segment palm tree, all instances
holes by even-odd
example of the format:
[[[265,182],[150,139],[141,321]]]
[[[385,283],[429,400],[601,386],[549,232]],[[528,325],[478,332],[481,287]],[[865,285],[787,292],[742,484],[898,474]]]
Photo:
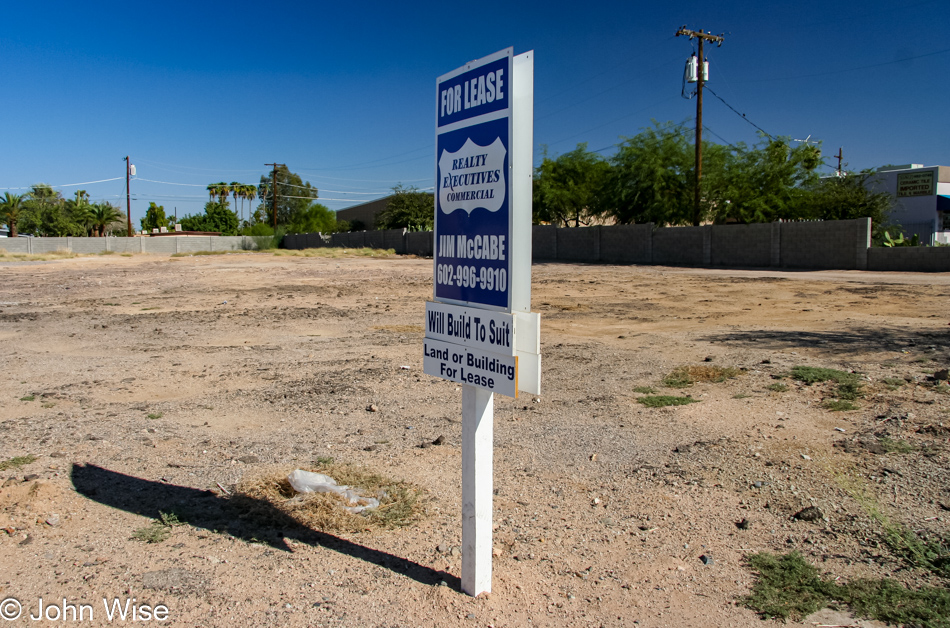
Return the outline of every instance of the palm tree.
[[[230,202],[229,198],[231,190],[231,186],[224,182],[221,182],[219,185],[218,195],[219,193],[219,201],[222,200],[230,207]]]
[[[241,185],[241,190],[240,194],[242,199],[242,219],[243,217],[243,208],[244,200],[247,199],[250,209],[251,201],[257,196],[257,186],[251,184]]]
[[[237,214],[237,199],[239,195],[240,189],[243,185],[238,182],[232,182],[228,187],[234,199],[234,213]]]
[[[0,215],[6,223],[8,227],[10,237],[17,237],[17,222],[21,211],[23,207],[23,195],[12,195],[8,192],[5,192],[1,201],[0,199]]]
[[[79,190],[75,192],[75,198],[64,202],[69,215],[76,224],[82,228],[86,235],[88,235],[93,221],[92,207],[88,201],[88,193],[84,190]]]
[[[97,203],[92,206],[92,221],[95,228],[98,233],[98,237],[104,237],[106,227],[111,223],[123,218],[123,214],[116,208],[108,203]]]
[[[61,202],[62,198],[59,192],[56,192],[50,185],[43,183],[39,183],[31,186],[31,191],[28,193],[29,199],[42,202],[56,203]]]

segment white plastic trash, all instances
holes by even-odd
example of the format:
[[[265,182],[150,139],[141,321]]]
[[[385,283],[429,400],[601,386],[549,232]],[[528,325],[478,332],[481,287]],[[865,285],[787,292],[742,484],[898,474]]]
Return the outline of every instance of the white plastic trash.
[[[349,505],[343,507],[348,513],[357,514],[367,509],[379,507],[379,500],[375,498],[369,498],[361,496],[354,490],[345,485],[338,485],[334,479],[327,475],[297,469],[286,477],[294,490],[300,493],[334,493],[344,498]]]

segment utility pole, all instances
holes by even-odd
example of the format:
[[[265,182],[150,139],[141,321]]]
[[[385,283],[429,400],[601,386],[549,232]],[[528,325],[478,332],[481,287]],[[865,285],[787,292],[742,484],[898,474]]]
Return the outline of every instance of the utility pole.
[[[272,184],[272,202],[273,226],[276,234],[277,222],[277,182],[276,180],[278,167],[286,167],[286,164],[270,163],[272,164],[264,164],[273,167]]]
[[[695,145],[696,160],[695,171],[694,226],[699,226],[701,215],[701,188],[702,166],[702,98],[705,79],[705,67],[704,45],[705,41],[715,42],[720,47],[724,39],[723,35],[712,35],[701,30],[697,31],[686,29],[685,25],[677,31],[676,36],[688,36],[690,40],[698,37],[697,107],[696,122]]]
[[[843,151],[843,147],[839,147],[839,151],[837,155],[832,155],[832,157],[836,157],[838,161],[838,165],[837,169],[836,174],[839,177],[843,176],[842,167]]]
[[[130,208],[130,169],[129,156],[125,156],[126,166],[127,199],[127,237],[133,237]]]

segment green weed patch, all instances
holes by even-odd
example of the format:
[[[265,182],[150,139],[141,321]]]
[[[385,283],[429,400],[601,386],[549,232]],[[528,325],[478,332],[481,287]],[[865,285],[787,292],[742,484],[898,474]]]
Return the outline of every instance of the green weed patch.
[[[922,587],[916,590],[909,589],[890,579],[871,580],[861,579],[842,584],[822,575],[795,551],[781,556],[764,552],[748,556],[748,565],[758,573],[758,579],[751,593],[741,601],[764,618],[776,618],[798,620],[831,604],[846,604],[858,615],[894,624],[917,625],[926,628],[950,628],[950,590],[940,587]]]
[[[26,456],[22,456],[14,457],[4,461],[0,461],[0,471],[4,471],[10,469],[16,469],[36,461],[36,457],[33,455],[28,455]]]
[[[804,366],[794,366],[791,371],[792,378],[803,382],[809,385],[829,381],[833,381],[839,384],[849,382],[855,382],[860,380],[857,375],[843,371],[825,368]]]
[[[150,525],[137,530],[132,534],[132,539],[142,541],[148,543],[159,543],[165,541],[171,534],[173,528],[184,524],[175,513],[168,513],[160,512],[160,519],[153,520]]]
[[[713,383],[720,383],[740,375],[742,371],[738,368],[701,365],[703,366],[679,366],[663,379],[664,386],[671,388],[683,388],[688,387],[698,382]]]
[[[663,395],[648,395],[637,399],[637,402],[648,407],[658,408],[661,407],[685,405],[701,401],[688,396],[682,397]]]

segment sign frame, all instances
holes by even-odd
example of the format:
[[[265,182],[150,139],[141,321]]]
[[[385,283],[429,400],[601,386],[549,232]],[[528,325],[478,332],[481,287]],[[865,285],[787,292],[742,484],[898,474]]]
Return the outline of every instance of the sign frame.
[[[515,57],[510,47],[464,65],[439,77],[436,83],[435,217],[433,231],[433,301],[507,312],[530,312],[531,214],[519,215],[514,208],[531,203],[532,161],[517,157],[532,154],[533,132],[533,51]],[[445,187],[457,181],[468,183],[467,174],[488,179],[487,183],[468,185],[465,189],[472,195],[492,193],[491,179],[500,176],[504,183],[504,200],[493,199],[502,205],[494,212],[474,202],[446,203]],[[478,71],[495,72],[501,66],[501,83],[506,104],[501,108],[493,101],[473,100],[476,89],[481,90],[483,76]],[[494,240],[484,244],[480,239],[473,252],[471,232],[461,233],[458,224],[498,226],[505,222],[502,233],[485,233],[486,237],[504,237],[504,245]],[[500,297],[490,294],[498,285],[504,270],[504,294]],[[504,156],[499,158],[491,135],[501,140]],[[449,105],[453,88],[456,98],[455,106],[462,106],[461,113]],[[504,211],[507,215],[504,222],[491,215]],[[495,167],[500,159],[502,166],[479,170],[491,161]],[[460,166],[447,171],[442,167],[449,162]],[[475,163],[476,167],[466,167],[465,155]],[[505,256],[502,265],[495,257],[503,252]],[[467,215],[457,214],[462,204]],[[487,251],[487,261],[483,261],[481,251]],[[471,154],[477,146],[479,155]],[[469,257],[474,251],[476,259]]]
[[[425,306],[424,373],[462,383],[462,548],[461,589],[472,597],[492,590],[493,402],[495,392],[516,397],[519,389],[540,395],[540,315],[530,312],[534,51],[515,56],[509,47],[441,76],[436,80],[436,185],[433,236],[433,300]],[[483,264],[457,263],[453,260],[473,258]],[[507,73],[508,92],[498,91]],[[507,92],[506,102],[495,102]],[[449,327],[449,316],[459,325]],[[501,335],[491,336],[492,325]],[[456,286],[452,278],[465,279]],[[503,376],[497,386],[493,376]],[[463,375],[462,363],[470,370]],[[504,271],[503,287],[498,281]]]

